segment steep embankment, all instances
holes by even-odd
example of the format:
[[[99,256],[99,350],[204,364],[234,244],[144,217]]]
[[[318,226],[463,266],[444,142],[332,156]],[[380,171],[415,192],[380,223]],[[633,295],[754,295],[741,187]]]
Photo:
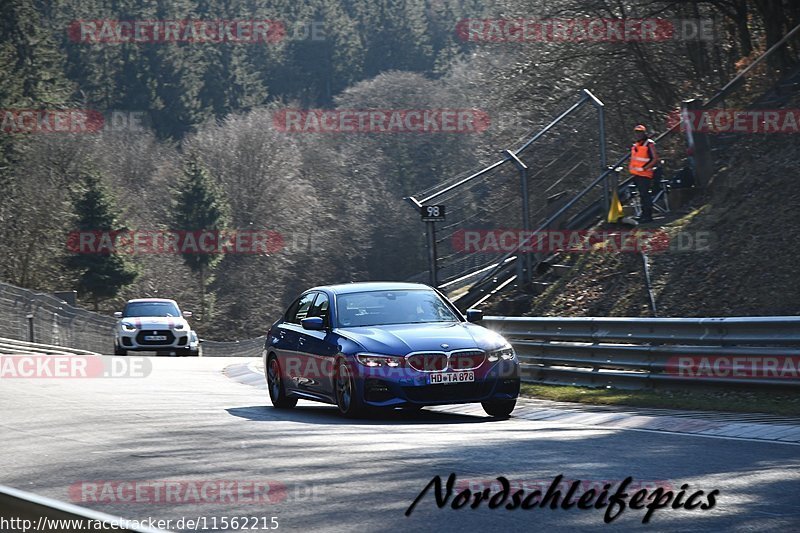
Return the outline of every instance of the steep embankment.
[[[686,316],[800,315],[800,138],[791,134],[762,134],[744,136],[717,158],[719,168],[710,187],[696,196],[691,204],[673,215],[674,221],[663,226],[673,242],[711,236],[706,250],[666,250],[650,254],[651,274],[659,316]],[[559,262],[573,265],[572,269],[552,284],[544,294],[532,298],[531,305],[513,310],[527,315],[596,316],[650,316],[640,254],[594,252],[562,256]],[[499,302],[490,311],[501,311]]]

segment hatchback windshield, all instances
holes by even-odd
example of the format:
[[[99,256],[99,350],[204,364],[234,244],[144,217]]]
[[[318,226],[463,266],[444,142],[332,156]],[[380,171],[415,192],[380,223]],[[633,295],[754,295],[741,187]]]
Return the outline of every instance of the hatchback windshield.
[[[127,304],[123,312],[123,317],[176,317],[180,316],[180,312],[175,304],[170,302],[143,302],[139,303],[131,303]]]
[[[392,324],[443,322],[456,322],[460,319],[442,300],[435,292],[423,290],[399,290],[395,291],[374,291],[346,294],[340,295],[337,299],[337,310],[339,324],[344,327],[370,326]]]

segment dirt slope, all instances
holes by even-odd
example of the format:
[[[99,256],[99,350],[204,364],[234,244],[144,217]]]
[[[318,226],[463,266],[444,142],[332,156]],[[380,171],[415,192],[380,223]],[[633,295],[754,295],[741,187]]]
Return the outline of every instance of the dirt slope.
[[[719,169],[709,190],[696,196],[691,204],[672,216],[673,221],[662,227],[671,239],[708,236],[711,244],[706,250],[677,251],[669,250],[650,254],[651,273],[659,316],[686,316],[800,315],[800,137],[790,134],[763,134],[745,136],[718,158]],[[635,253],[594,253],[565,255],[559,262],[575,265],[569,273],[556,281],[544,294],[527,298],[513,310],[513,314],[576,316],[651,316],[644,281],[641,256]],[[502,312],[504,303],[496,302],[486,312]],[[508,296],[521,302],[519,294]]]

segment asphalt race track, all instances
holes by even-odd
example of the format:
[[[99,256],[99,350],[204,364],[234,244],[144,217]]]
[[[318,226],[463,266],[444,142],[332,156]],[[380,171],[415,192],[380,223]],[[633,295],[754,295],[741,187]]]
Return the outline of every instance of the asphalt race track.
[[[264,388],[233,380],[222,371],[245,360],[232,358],[163,358],[153,358],[152,373],[144,378],[70,379],[5,379],[0,382],[0,484],[132,519],[204,519],[209,526],[223,517],[277,518],[280,531],[526,531],[537,530],[734,531],[797,530],[800,526],[800,447],[795,444],[650,432],[514,418],[497,422],[486,417],[426,409],[418,413],[393,412],[384,418],[353,421],[340,418],[334,407],[302,402],[294,410],[279,411],[271,407]],[[688,482],[690,492],[719,490],[716,506],[709,510],[656,509],[648,525],[641,522],[647,510],[627,509],[609,525],[603,523],[604,509],[489,509],[484,501],[476,508],[438,508],[431,490],[407,518],[405,510],[436,474],[446,478],[456,472],[458,490],[505,476],[516,486],[547,488],[555,476],[595,483],[617,483],[632,475],[634,483],[667,485],[677,491]],[[200,498],[143,496],[130,503],[111,493],[104,502],[86,502],[95,487],[134,483],[151,488],[161,483],[246,483],[255,481],[269,487],[268,495],[255,503],[243,497],[221,503],[208,494]]]

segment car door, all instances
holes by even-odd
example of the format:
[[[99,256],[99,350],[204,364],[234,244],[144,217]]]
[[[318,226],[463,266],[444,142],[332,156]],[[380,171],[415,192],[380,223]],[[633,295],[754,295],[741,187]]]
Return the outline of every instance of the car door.
[[[298,351],[302,353],[303,358],[306,362],[305,376],[309,378],[308,387],[318,394],[333,398],[333,374],[335,357],[338,352],[337,336],[331,332],[330,309],[330,297],[324,292],[320,292],[308,312],[307,317],[319,317],[323,319],[325,330],[319,331],[302,329],[300,333]]]
[[[276,327],[275,336],[273,340],[273,348],[276,352],[285,378],[284,382],[288,388],[298,390],[306,389],[303,385],[304,379],[304,358],[299,350],[300,333],[303,331],[299,321],[306,317],[317,295],[317,292],[311,292],[301,296],[288,309],[282,322]]]

